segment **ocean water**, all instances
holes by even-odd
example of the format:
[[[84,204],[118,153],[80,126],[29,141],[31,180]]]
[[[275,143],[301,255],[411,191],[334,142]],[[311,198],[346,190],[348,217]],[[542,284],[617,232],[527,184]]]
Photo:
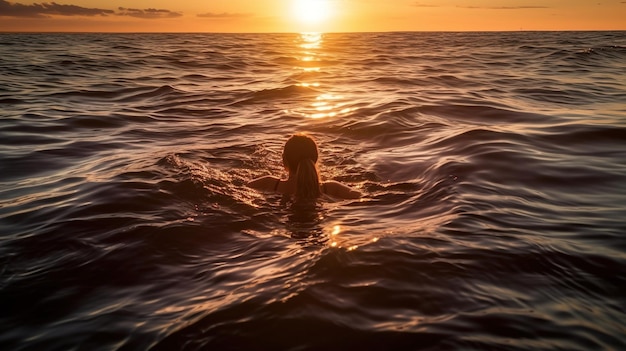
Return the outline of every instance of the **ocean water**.
[[[0,350],[625,350],[626,341],[626,32],[510,32],[502,33],[206,34],[0,34]],[[320,145],[322,178],[341,181],[363,191],[361,200],[320,199],[314,208],[304,208],[274,194],[261,194],[243,186],[248,180],[264,175],[285,176],[280,157],[285,140],[296,131],[313,135]]]

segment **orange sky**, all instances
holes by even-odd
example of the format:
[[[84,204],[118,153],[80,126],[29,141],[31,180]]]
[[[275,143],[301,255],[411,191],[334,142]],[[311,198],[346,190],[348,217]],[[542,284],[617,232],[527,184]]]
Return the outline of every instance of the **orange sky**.
[[[385,0],[211,0],[132,0],[128,1],[108,0],[57,0],[53,2],[0,0],[0,31],[26,31],[30,32],[51,31],[94,32],[290,32],[313,31],[329,32],[376,31],[472,31],[497,30],[626,30],[626,0]]]

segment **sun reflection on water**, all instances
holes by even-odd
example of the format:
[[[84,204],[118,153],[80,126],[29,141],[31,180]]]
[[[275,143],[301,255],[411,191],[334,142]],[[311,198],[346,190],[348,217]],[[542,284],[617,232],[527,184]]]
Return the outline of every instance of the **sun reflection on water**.
[[[319,49],[321,45],[322,41],[322,33],[314,32],[303,32],[305,33],[300,33],[300,38],[301,42],[300,47],[307,50],[312,49]]]
[[[341,228],[339,225],[335,225],[332,227],[332,231],[330,233],[330,246],[333,247],[337,247],[338,244],[336,240],[336,236],[341,233]]]
[[[352,236],[347,233],[345,228],[337,224],[336,224],[326,227],[325,231],[328,236],[328,245],[332,248],[341,248],[347,251],[356,251],[359,247],[370,244],[375,243],[379,240],[379,236],[369,236],[365,237],[361,235]]]
[[[319,80],[325,64],[325,57],[322,52],[324,35],[322,33],[310,32],[300,33],[297,39],[297,54],[299,64],[294,68],[306,74],[301,75],[299,81],[296,85],[301,87],[313,89],[321,92],[310,102],[296,108],[284,111],[288,114],[314,119],[329,118],[345,115],[355,110],[346,106],[349,102],[344,96],[333,93],[328,90],[333,88],[325,85]]]

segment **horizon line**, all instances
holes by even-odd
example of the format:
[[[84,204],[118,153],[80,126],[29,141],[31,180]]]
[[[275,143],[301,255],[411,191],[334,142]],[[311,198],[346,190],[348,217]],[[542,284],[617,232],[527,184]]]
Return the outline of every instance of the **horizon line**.
[[[310,33],[333,34],[370,33],[496,33],[500,32],[504,33],[511,32],[621,32],[626,31],[626,29],[519,29],[515,30],[512,29],[508,30],[395,30],[373,31],[331,31],[327,32],[321,31],[299,31],[253,32],[205,31],[170,31],[166,32],[162,31],[4,31],[0,30],[0,34],[295,34]]]

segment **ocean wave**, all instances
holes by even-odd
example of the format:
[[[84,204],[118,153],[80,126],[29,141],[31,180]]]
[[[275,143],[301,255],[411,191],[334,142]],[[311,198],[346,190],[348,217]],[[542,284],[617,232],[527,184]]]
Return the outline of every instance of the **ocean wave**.
[[[625,147],[623,60],[623,32],[398,33],[278,34],[2,34],[0,157],[0,305],[0,344],[7,349],[93,348],[118,349],[381,349],[623,349],[624,261]],[[323,198],[308,204],[246,188],[246,182],[260,176],[287,177],[281,157],[285,140],[295,132],[306,132],[318,140],[321,179],[340,181],[364,193],[358,201]]]
[[[296,99],[308,95],[310,96],[317,93],[314,88],[293,84],[285,87],[264,89],[257,91],[251,92],[237,101],[231,104],[231,106],[266,103],[273,100],[292,99]]]

